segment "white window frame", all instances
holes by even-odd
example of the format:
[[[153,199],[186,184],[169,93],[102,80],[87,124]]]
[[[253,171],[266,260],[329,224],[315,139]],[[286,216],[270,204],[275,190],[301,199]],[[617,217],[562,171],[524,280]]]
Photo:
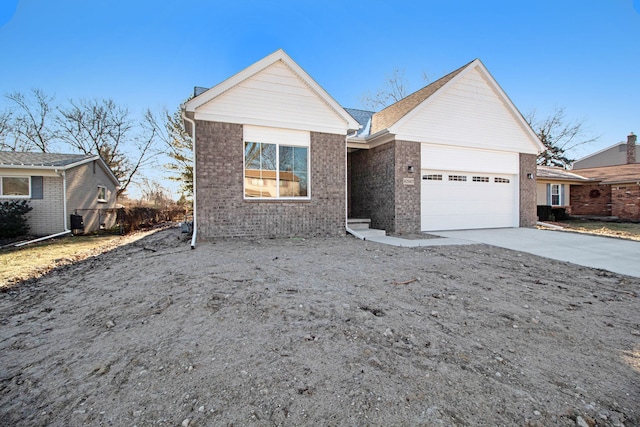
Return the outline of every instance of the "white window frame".
[[[31,190],[31,176],[0,176],[0,198],[5,199],[30,199],[32,191]],[[28,179],[28,195],[4,195],[4,178],[9,178]]]
[[[564,205],[564,201],[562,199],[562,184],[551,184],[549,188],[550,193],[549,198],[551,206],[562,206]],[[558,202],[557,204],[553,204],[554,196],[557,196]],[[554,189],[556,189],[558,193],[554,193]]]
[[[243,199],[247,201],[309,201],[311,197],[311,161],[310,132],[304,131],[263,127],[250,125],[243,125],[243,140],[242,144],[243,152]],[[246,143],[252,143],[271,144],[275,145],[275,151],[276,157],[275,161],[276,167],[276,197],[247,197],[246,180]],[[280,147],[299,147],[307,149],[307,196],[280,196],[281,181],[280,180]]]
[[[107,190],[106,186],[100,185],[98,185],[97,188],[98,188],[97,201],[100,203],[106,203],[107,201]],[[105,193],[104,194],[104,198],[100,198],[101,192]]]

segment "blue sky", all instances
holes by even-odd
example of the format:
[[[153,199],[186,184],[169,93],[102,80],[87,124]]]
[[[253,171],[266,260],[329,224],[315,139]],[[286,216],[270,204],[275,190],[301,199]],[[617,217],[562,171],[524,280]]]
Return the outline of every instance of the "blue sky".
[[[70,99],[110,98],[140,115],[146,108],[175,110],[196,86],[213,86],[281,47],[343,106],[359,108],[361,95],[379,88],[394,69],[403,69],[412,91],[479,57],[521,112],[525,114],[534,109],[543,117],[562,105],[570,118],[584,120],[592,135],[601,135],[598,141],[571,154],[577,158],[626,139],[628,132],[640,133],[640,0],[503,0],[341,1],[325,0],[257,1],[67,0],[0,0],[0,46],[3,54],[0,69],[0,94],[39,88],[63,101]]]

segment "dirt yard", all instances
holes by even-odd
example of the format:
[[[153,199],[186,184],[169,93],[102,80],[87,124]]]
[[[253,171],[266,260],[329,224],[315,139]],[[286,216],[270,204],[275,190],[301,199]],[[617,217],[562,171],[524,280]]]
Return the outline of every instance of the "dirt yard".
[[[414,425],[435,426],[640,426],[640,280],[483,245],[416,248],[397,248],[350,238],[318,239],[234,240],[200,244],[194,251],[178,229],[161,231],[107,253],[56,270],[40,278],[0,292],[0,426],[152,426],[283,425],[370,426]]]

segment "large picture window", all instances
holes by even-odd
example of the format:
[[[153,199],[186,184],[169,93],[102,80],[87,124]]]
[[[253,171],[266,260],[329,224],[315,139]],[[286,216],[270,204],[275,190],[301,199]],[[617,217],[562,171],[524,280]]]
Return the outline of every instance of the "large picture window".
[[[244,147],[244,198],[308,198],[309,148],[276,143],[251,142],[246,140]]]
[[[0,177],[0,195],[3,197],[11,197],[26,198],[30,197],[30,177]]]

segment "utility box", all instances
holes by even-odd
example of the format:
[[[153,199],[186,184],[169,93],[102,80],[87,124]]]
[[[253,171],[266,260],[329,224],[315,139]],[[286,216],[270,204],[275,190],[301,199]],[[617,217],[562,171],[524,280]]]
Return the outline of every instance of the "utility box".
[[[70,221],[71,227],[69,227],[73,230],[84,230],[84,225],[83,218],[81,215],[77,215],[71,214],[70,217]]]

